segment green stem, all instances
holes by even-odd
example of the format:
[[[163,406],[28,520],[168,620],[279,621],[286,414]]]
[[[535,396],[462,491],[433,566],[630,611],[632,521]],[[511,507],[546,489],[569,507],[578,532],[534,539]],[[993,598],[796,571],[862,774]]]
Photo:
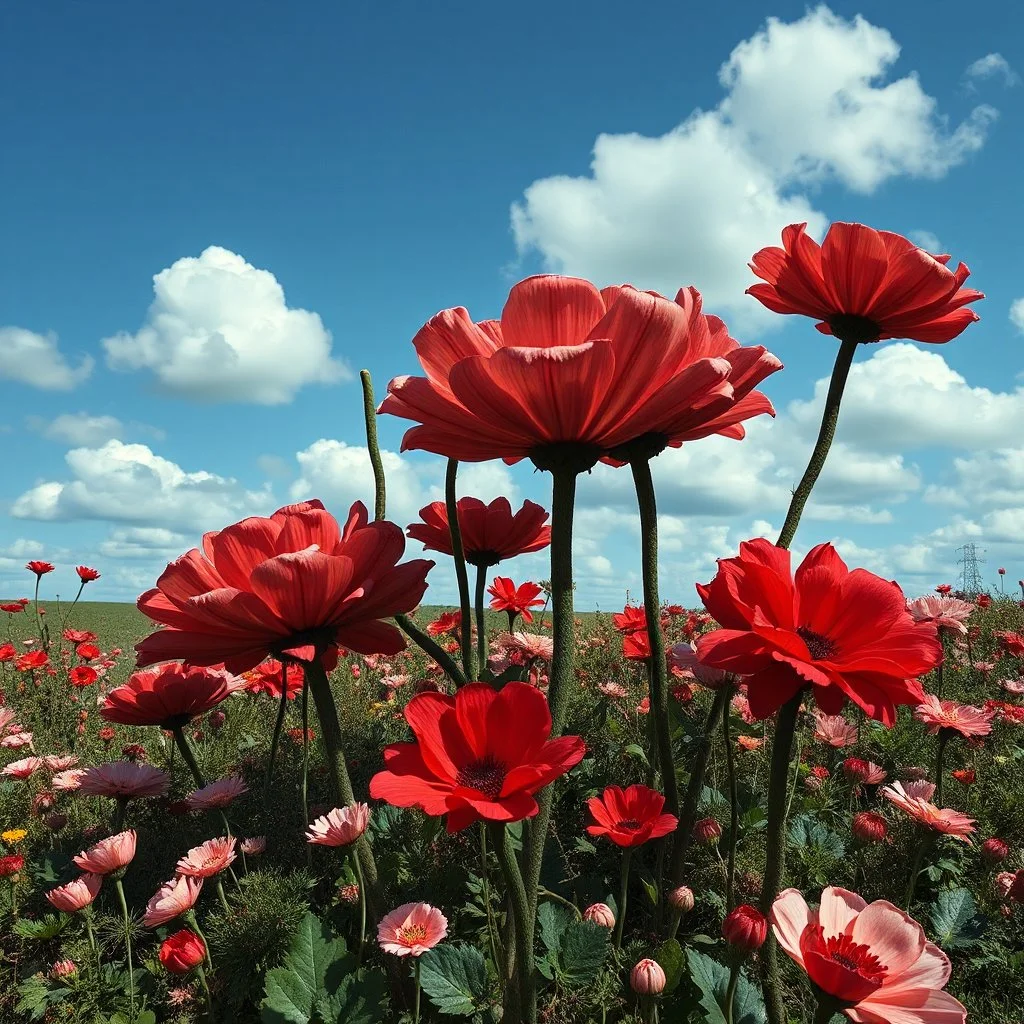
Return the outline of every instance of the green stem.
[[[632,847],[624,847],[621,866],[618,913],[613,947],[617,952],[621,947],[627,906],[629,882],[629,874],[632,855]]]
[[[384,470],[378,442],[374,396],[370,372],[364,368],[360,373],[363,397],[365,426],[367,438],[367,446],[373,472],[375,485],[374,520],[381,520],[385,517],[386,501],[386,486]]]
[[[134,974],[132,961],[131,932],[130,918],[121,878],[115,878],[115,885],[122,911],[125,933],[126,958],[129,976],[129,988],[131,1012],[134,1017],[135,997]]]
[[[533,922],[526,888],[512,844],[512,836],[505,825],[491,825],[494,846],[500,868],[504,877],[512,911],[516,951],[520,1012],[523,1024],[537,1024],[537,1009],[534,959]],[[518,1024],[514,1020],[508,1024]]]
[[[226,895],[220,875],[217,875],[216,888],[219,899],[226,916],[230,916],[230,907],[226,899]]]
[[[777,545],[784,548],[790,547],[801,517],[815,483],[822,470],[835,435],[842,397],[859,340],[848,338],[841,341],[833,368],[818,436],[804,474],[794,492]]]
[[[582,913],[576,905],[569,900],[559,894],[542,886],[538,888],[538,895],[550,900],[557,902],[573,912],[577,919],[582,919]]]
[[[473,680],[475,676],[473,660],[471,611],[467,570],[457,506],[456,484],[458,461],[450,458],[447,463],[445,489],[446,508],[459,593],[461,615],[460,642],[464,673],[467,680]]]
[[[406,614],[395,615],[395,620],[404,633],[427,654],[435,660],[459,688],[466,683],[467,679],[457,664],[450,656],[435,640],[422,630]]]
[[[481,674],[487,665],[487,641],[484,602],[486,587],[486,567],[478,564],[476,568],[475,593],[475,614],[477,633],[477,663]]]
[[[503,980],[500,963],[497,952],[496,929],[490,897],[488,861],[487,834],[486,825],[481,821],[479,825],[481,868],[482,891],[486,912],[489,945],[496,974],[501,982]]]
[[[658,565],[658,524],[656,498],[649,459],[638,458],[630,462],[639,508],[641,537],[642,574],[646,622],[650,651],[649,668],[651,714],[668,813],[679,815],[679,797],[672,745],[668,701],[667,665],[664,636],[661,628]]]
[[[184,916],[186,921],[191,929],[195,932],[204,944],[205,952],[205,961],[212,971],[213,966],[209,943],[205,935],[199,926],[197,918],[193,909],[189,909]]]
[[[797,719],[803,692],[800,691],[781,707],[777,715],[771,759],[767,804],[766,851],[764,878],[760,906],[761,911],[765,916],[769,915],[784,876],[787,834],[786,829],[786,812],[788,804],[789,768]],[[770,1024],[785,1024],[786,1017],[782,994],[777,954],[777,944],[770,932],[762,951],[763,981],[767,1011]]]
[[[308,704],[309,696],[309,685],[308,680],[304,680],[301,698],[302,756],[301,795],[302,829],[308,828],[310,822],[308,803],[308,760],[309,708]],[[312,853],[310,845],[306,843],[306,850],[307,866],[312,866]]]
[[[198,789],[203,789],[207,784],[204,775],[184,734],[183,725],[176,725],[171,728],[177,748],[190,771]]]
[[[41,577],[39,574],[36,574],[36,578],[34,594],[34,608],[37,625],[41,643],[45,646],[42,621],[39,609],[39,589]]]
[[[349,850],[349,856],[354,868],[359,889],[360,911],[360,938],[356,969],[361,965],[365,947],[367,908],[366,888],[359,859],[354,850]]]
[[[737,957],[731,964],[729,978],[725,998],[725,1014],[726,1024],[733,1024],[734,1018],[734,1008],[735,994],[740,975],[741,963]]]
[[[420,978],[420,964],[419,957],[415,957],[414,977],[415,981],[415,996],[414,1007],[413,1024],[419,1024],[420,1012],[421,991]]]
[[[215,1020],[212,999],[205,973],[202,964],[198,964],[196,969],[205,998],[207,1007],[208,1018],[211,1023]]]
[[[931,833],[923,833],[919,830],[919,840],[911,867],[904,902],[908,914],[912,905],[923,860],[926,853],[931,844]]]
[[[273,776],[274,766],[287,708],[287,666],[282,660],[281,677],[281,694],[270,747],[264,785],[264,803],[268,802]]]
[[[74,608],[78,602],[84,589],[85,582],[81,581],[76,597],[68,608],[61,620],[61,626],[62,632],[66,625]]]
[[[728,707],[725,707],[722,718],[727,782],[731,807],[730,830],[728,846],[726,886],[726,912],[732,911],[734,904],[734,888],[736,853],[738,833],[739,815],[738,789],[735,768],[735,756],[732,745],[730,725],[731,716]],[[731,1002],[726,1005],[731,1007]]]
[[[936,806],[942,808],[944,775],[944,754],[946,746],[952,734],[944,729],[940,728],[936,738],[935,787],[933,801]]]

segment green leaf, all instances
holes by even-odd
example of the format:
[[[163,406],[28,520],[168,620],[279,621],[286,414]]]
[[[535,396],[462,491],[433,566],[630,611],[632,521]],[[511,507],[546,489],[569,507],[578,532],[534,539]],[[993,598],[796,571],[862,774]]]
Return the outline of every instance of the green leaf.
[[[692,949],[688,949],[686,953],[692,980],[700,992],[699,1004],[703,1010],[706,1024],[727,1024],[724,1009],[730,971],[718,962]],[[767,1018],[760,992],[747,979],[741,971],[735,994],[733,1008],[733,1024],[766,1024]]]
[[[380,972],[365,972],[347,974],[337,989],[330,993],[318,993],[315,1005],[317,1024],[322,1021],[326,1024],[378,1024],[387,1017],[384,1008],[386,992],[386,980]]]
[[[964,888],[958,888],[940,891],[931,909],[930,918],[937,942],[942,949],[963,948],[979,943],[985,923],[984,919],[977,915],[975,901],[970,891]]]
[[[51,939],[62,932],[71,921],[71,917],[67,915],[60,916],[48,914],[41,919],[32,921],[24,919],[20,919],[13,925],[13,929],[16,934],[24,938],[43,940]]]
[[[681,979],[684,965],[684,954],[679,942],[673,937],[660,944],[653,957],[665,972],[666,978],[665,993],[670,993],[677,987]]]
[[[557,953],[561,946],[562,938],[571,923],[575,920],[575,916],[568,908],[553,902],[545,902],[538,908],[537,917],[541,940],[546,950],[550,953]]]
[[[469,1016],[476,1012],[486,995],[487,981],[485,960],[483,954],[476,947],[466,944],[455,945],[445,944],[436,947],[423,954],[420,959],[420,985],[440,1013],[463,1016]]]
[[[624,753],[636,758],[641,761],[644,765],[649,765],[647,754],[638,744],[632,743],[625,746]]]
[[[607,952],[610,930],[592,922],[573,920],[563,934],[556,964],[556,973],[559,981],[567,988],[580,988],[592,983],[600,972]]]
[[[659,895],[657,887],[653,882],[648,881],[645,877],[641,876],[641,883],[644,888],[647,897],[652,906],[657,907],[659,900]]]

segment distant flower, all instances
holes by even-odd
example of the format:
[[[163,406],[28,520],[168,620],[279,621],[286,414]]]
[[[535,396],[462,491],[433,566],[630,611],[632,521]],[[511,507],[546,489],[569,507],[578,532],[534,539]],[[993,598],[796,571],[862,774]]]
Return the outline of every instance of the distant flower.
[[[173,974],[180,975],[186,974],[202,963],[206,955],[206,948],[202,939],[189,929],[182,929],[165,939],[159,949],[159,959],[164,968]]]
[[[76,567],[76,572],[80,580],[83,584],[99,579],[101,575],[96,569],[81,565]]]
[[[718,842],[722,834],[722,828],[719,822],[715,818],[708,817],[696,821],[693,827],[693,836],[700,843],[707,845],[713,845]]]
[[[993,636],[997,638],[1004,651],[1009,655],[1015,657],[1024,657],[1024,637],[1021,633],[1005,630],[993,631]]]
[[[308,843],[336,847],[347,846],[355,842],[367,829],[370,819],[370,808],[364,803],[356,803],[342,808],[335,808],[312,823],[305,835]]]
[[[494,648],[507,654],[516,653],[521,655],[527,660],[540,660],[549,661],[553,658],[554,642],[553,637],[543,636],[539,634],[518,631],[500,633],[494,642]]]
[[[9,734],[0,739],[0,748],[11,749],[20,749],[31,746],[33,741],[33,733],[26,731],[18,731]]]
[[[71,959],[62,959],[54,963],[50,970],[50,977],[55,980],[61,980],[73,977],[78,973],[77,965]]]
[[[32,756],[24,758],[10,763],[0,770],[0,775],[2,775],[22,780],[26,780],[31,777],[33,773],[43,767],[44,762],[41,758]]]
[[[0,838],[7,846],[15,845],[25,839],[28,834],[26,829],[19,828],[7,830],[0,834]]]
[[[44,667],[49,663],[49,657],[45,650],[35,650],[24,653],[15,659],[15,668],[19,671],[30,671]]]
[[[625,659],[633,661],[648,661],[651,657],[650,639],[647,630],[639,630],[624,635],[622,641],[622,652]]]
[[[266,836],[256,836],[244,839],[239,845],[240,851],[247,856],[257,856],[263,854],[266,848]]]
[[[647,630],[646,613],[644,606],[635,606],[626,604],[621,613],[612,613],[612,623],[615,629],[625,635]]]
[[[99,676],[97,671],[90,666],[84,665],[80,665],[71,669],[69,673],[69,680],[74,687],[79,688],[83,688],[95,683]]]
[[[1008,856],[1010,851],[1009,845],[1003,840],[995,836],[984,841],[980,848],[980,853],[983,859],[992,864],[1003,862]]]
[[[537,597],[542,591],[536,583],[525,582],[517,587],[511,578],[496,576],[488,591],[492,598],[490,604],[491,609],[505,612],[511,615],[520,615],[525,623],[532,623],[533,617],[531,609],[541,607],[545,602]]]
[[[695,898],[691,888],[684,885],[671,890],[668,895],[668,901],[673,908],[682,912],[689,912],[694,908],[695,902]]]
[[[988,609],[992,604],[992,598],[987,594],[979,594],[976,599],[977,607],[982,610]]]
[[[46,899],[58,910],[65,913],[74,913],[80,911],[92,903],[98,894],[102,885],[103,874],[85,873],[68,883],[50,890],[46,894]]]
[[[170,785],[170,776],[165,772],[149,765],[126,760],[122,760],[86,768],[79,777],[79,791],[82,795],[101,796],[124,799],[160,797],[166,794]]]
[[[455,632],[461,627],[461,613],[454,611],[442,613],[438,618],[427,624],[426,631],[430,636],[438,636]]]
[[[937,593],[943,595],[949,594],[952,590],[952,586],[949,584],[939,584],[934,588]]]
[[[898,782],[883,788],[882,795],[923,825],[965,843],[971,842],[968,837],[975,831],[974,819],[950,809],[941,809],[930,802],[928,797],[916,796]]]
[[[588,802],[588,807],[594,823],[587,826],[587,832],[593,836],[605,836],[620,847],[634,847],[666,835],[677,827],[678,820],[675,815],[663,812],[665,797],[660,793],[643,785],[635,784],[624,790],[615,785],[607,787],[600,797],[591,798]]]
[[[943,595],[920,597],[908,602],[908,610],[916,622],[934,624],[941,632],[967,634],[966,620],[975,609],[973,604],[959,599]]]
[[[692,642],[676,644],[669,650],[668,659],[670,666],[691,672],[695,681],[710,689],[717,689],[734,678],[731,673],[705,665],[698,659],[696,651],[696,644]]]
[[[763,746],[764,742],[762,738],[740,734],[736,736],[736,743],[743,751],[752,752],[758,750]]]
[[[0,857],[0,878],[11,878],[17,875],[24,869],[25,863],[25,857],[19,854],[13,854]]]
[[[605,696],[612,699],[622,699],[629,695],[626,688],[620,684],[613,681],[605,681],[598,684],[598,690]]]
[[[991,720],[993,715],[980,708],[968,705],[961,705],[949,700],[941,700],[933,694],[928,694],[922,704],[917,707],[914,714],[917,719],[926,724],[928,733],[934,735],[943,730],[956,732],[965,737],[988,735],[992,730]]]
[[[241,677],[245,682],[245,691],[254,694],[266,693],[275,699],[280,699],[282,692],[282,673],[284,676],[284,685],[287,690],[287,700],[294,700],[304,687],[304,670],[300,664],[289,663],[285,668],[278,659],[270,658],[254,668],[243,673]]]
[[[435,946],[446,937],[448,922],[444,915],[435,907],[422,902],[404,904],[384,916],[378,926],[378,941],[383,951],[402,957],[409,955],[417,957]]]
[[[976,772],[972,769],[959,769],[951,772],[952,777],[965,786],[973,785],[976,780]]]
[[[90,661],[95,660],[101,657],[102,653],[101,649],[94,644],[89,642],[81,642],[76,647],[76,655],[84,661]]]
[[[27,563],[25,568],[40,577],[55,570],[55,566],[51,563],[45,561],[33,560]]]
[[[214,876],[227,868],[235,859],[236,838],[232,836],[211,839],[189,850],[187,854],[177,862],[177,874],[201,879]]]
[[[133,673],[125,684],[106,694],[100,713],[105,720],[122,724],[145,726],[149,725],[169,729],[179,728],[215,707],[228,697],[245,686],[245,681],[221,669],[202,667],[187,667],[176,662]]]
[[[178,875],[163,884],[154,896],[149,900],[143,919],[143,924],[147,927],[153,928],[166,923],[185,913],[193,908],[203,887],[203,878],[196,878],[184,875]]]
[[[877,843],[885,839],[889,827],[884,817],[878,813],[867,811],[862,811],[854,815],[852,829],[854,836],[862,842],[869,843]]]
[[[248,791],[248,787],[242,778],[235,776],[231,776],[211,783],[204,787],[192,792],[185,797],[185,802],[190,810],[199,811],[227,807],[237,798]]]
[[[24,606],[16,602],[14,603],[4,603],[0,604],[0,612],[4,612],[10,614],[17,614],[24,611]]]
[[[126,867],[134,858],[136,850],[136,834],[134,830],[127,830],[102,840],[73,858],[75,863],[82,871],[100,875],[106,875]]]
[[[858,731],[856,725],[837,715],[823,715],[819,713],[815,715],[815,723],[814,738],[835,748],[841,748],[857,742]]]
[[[57,791],[74,791],[79,789],[85,769],[72,769],[58,772],[54,774],[51,783],[53,789]]]

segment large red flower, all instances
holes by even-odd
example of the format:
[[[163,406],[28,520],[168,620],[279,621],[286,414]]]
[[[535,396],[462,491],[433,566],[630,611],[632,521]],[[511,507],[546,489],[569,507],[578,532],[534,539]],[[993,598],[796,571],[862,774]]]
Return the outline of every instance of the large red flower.
[[[584,742],[579,736],[564,736],[551,741],[551,718],[546,699],[533,685],[511,681],[498,692],[483,682],[464,685],[454,697],[428,691],[414,697],[405,708],[405,716],[417,742],[395,744],[384,749],[385,770],[372,777],[370,795],[399,807],[417,806],[431,816],[448,815],[447,830],[455,833],[477,820],[516,821],[534,816],[539,809],[533,795],[577,764],[585,754]]]
[[[533,618],[531,609],[543,606],[544,601],[539,598],[543,588],[532,582],[525,582],[517,587],[511,578],[496,576],[488,591],[492,598],[490,606],[493,610],[504,611],[513,615],[521,615],[525,623],[532,623]]]
[[[747,676],[750,710],[756,719],[765,719],[805,687],[813,687],[816,703],[827,714],[839,714],[849,697],[871,717],[893,726],[896,704],[919,705],[925,698],[916,677],[936,667],[943,653],[934,625],[914,622],[899,586],[860,568],[850,571],[830,543],[815,547],[792,576],[789,552],[761,538],[741,544],[739,557],[719,560],[719,572],[709,584],[696,587],[705,605],[723,628],[698,638],[697,655],[702,664]]]
[[[600,797],[588,799],[588,808],[595,822],[587,827],[587,832],[594,837],[603,835],[620,847],[633,847],[663,836],[674,830],[679,822],[675,815],[663,813],[665,799],[662,794],[644,785],[634,784],[624,790],[615,785],[607,787]]]
[[[500,497],[488,504],[475,497],[464,497],[457,501],[458,521],[466,560],[473,565],[487,567],[518,555],[543,549],[550,544],[551,528],[544,524],[550,515],[543,507],[529,500],[524,501],[523,507],[513,514],[508,498]],[[406,528],[408,536],[423,543],[426,549],[453,555],[446,502],[437,501],[420,510],[421,523],[413,523]]]
[[[980,317],[965,305],[985,297],[981,291],[961,287],[971,272],[960,262],[954,272],[947,267],[950,255],[933,256],[899,234],[875,230],[862,224],[835,222],[830,227],[821,246],[805,234],[806,223],[790,225],[783,232],[783,248],[768,247],[755,254],[750,267],[766,284],[753,285],[746,291],[775,313],[807,315],[820,321],[816,326],[820,332],[867,342],[898,338],[937,343],[949,342]]]
[[[751,389],[782,364],[762,347],[740,347],[719,318],[702,314],[700,294],[693,288],[681,290],[675,301],[628,286],[599,289],[579,278],[540,275],[514,285],[499,320],[474,323],[465,308],[447,309],[433,317],[413,340],[426,377],[400,377],[392,381],[380,410],[419,422],[405,434],[402,449],[422,449],[471,462],[503,457],[509,464],[529,456],[546,465],[545,449],[568,444],[584,450],[592,462],[631,442],[644,437],[654,450],[717,433],[742,438],[742,421],[773,409],[767,398]]]
[[[139,666],[180,658],[194,665],[222,665],[236,673],[255,667],[271,654],[306,662],[344,646],[361,653],[396,653],[405,646],[401,632],[383,619],[414,609],[426,590],[425,577],[433,562],[418,559],[396,566],[406,544],[400,528],[386,521],[369,522],[363,503],[354,503],[343,530],[318,499],[282,508],[268,518],[253,517],[203,537],[203,552],[195,548],[169,564],[154,588],[139,597],[139,608],[152,619],[166,625],[136,646]]]
[[[152,669],[134,672],[125,684],[111,691],[106,695],[100,714],[106,720],[126,725],[157,726],[167,729],[182,725],[213,708],[245,685],[245,681],[223,670],[201,667],[187,667],[175,662]]]

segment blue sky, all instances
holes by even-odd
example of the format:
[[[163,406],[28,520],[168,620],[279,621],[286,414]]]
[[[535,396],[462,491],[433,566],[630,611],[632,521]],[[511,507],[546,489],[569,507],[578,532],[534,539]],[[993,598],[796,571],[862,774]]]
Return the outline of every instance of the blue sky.
[[[833,539],[851,561],[899,579],[913,593],[955,576],[957,545],[973,540],[1014,580],[1024,575],[1024,394],[1020,389],[1024,286],[1018,252],[1024,216],[1017,202],[1024,110],[1015,61],[1024,37],[1024,14],[1010,5],[973,3],[970,18],[944,18],[934,4],[772,5],[713,5],[697,17],[683,5],[653,3],[628,19],[620,4],[305,4],[293,11],[269,2],[173,5],[8,3],[0,17],[0,75],[6,159],[0,163],[0,380],[5,471],[0,496],[0,592],[27,593],[26,557],[46,557],[62,565],[44,584],[68,594],[77,561],[100,568],[96,599],[130,600],[205,530],[315,494],[341,515],[353,499],[370,497],[356,371],[369,367],[380,395],[391,377],[417,369],[409,339],[440,308],[465,304],[477,319],[496,316],[513,280],[544,268],[667,291],[692,282],[742,341],[766,343],[787,365],[766,384],[780,417],[753,425],[747,442],[704,441],[659,459],[665,597],[692,603],[693,586],[744,538],[776,531],[812,440],[834,345],[805,320],[768,316],[742,291],[753,280],[744,263],[789,222],[808,219],[819,237],[830,220],[857,220],[901,232],[969,264],[983,321],[946,347],[889,343],[860,351],[834,456],[796,547]],[[638,540],[628,475],[600,470],[581,485],[577,562],[580,605],[611,608],[638,591]],[[382,417],[395,519],[403,525],[440,492],[440,460],[396,455],[405,424]],[[465,492],[546,501],[546,477],[493,464],[465,469]],[[452,598],[446,565],[432,574],[434,601]],[[514,577],[545,575],[536,555],[507,568]]]

